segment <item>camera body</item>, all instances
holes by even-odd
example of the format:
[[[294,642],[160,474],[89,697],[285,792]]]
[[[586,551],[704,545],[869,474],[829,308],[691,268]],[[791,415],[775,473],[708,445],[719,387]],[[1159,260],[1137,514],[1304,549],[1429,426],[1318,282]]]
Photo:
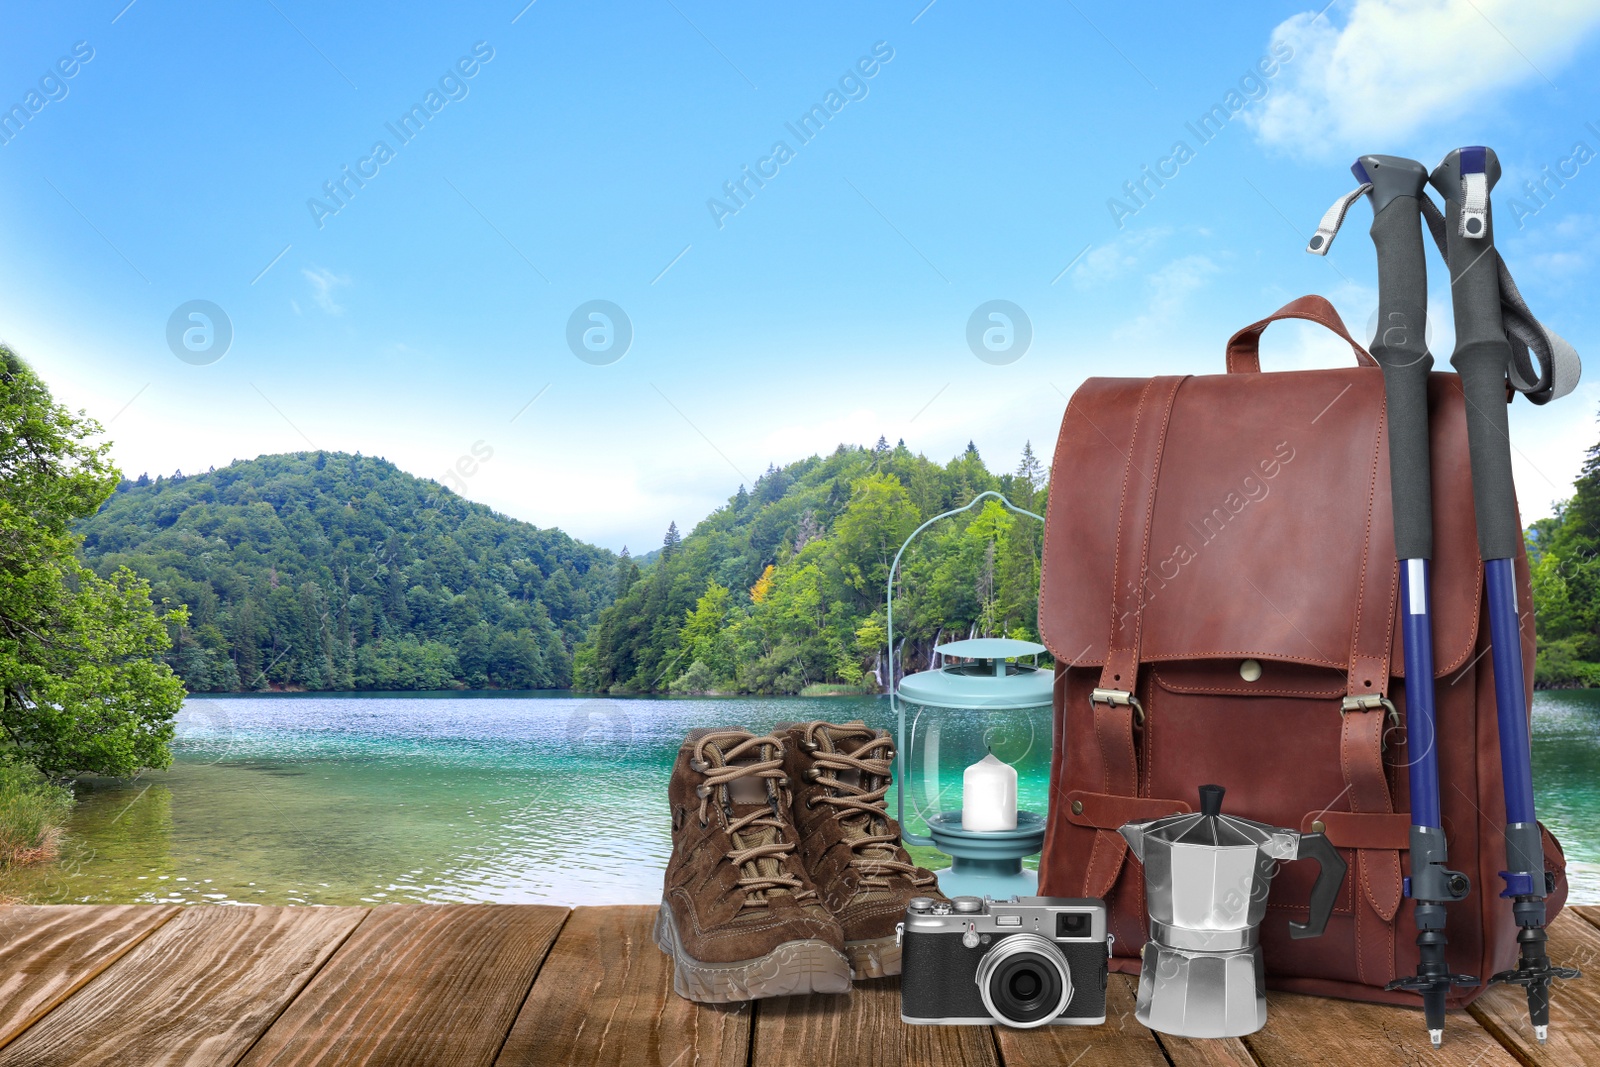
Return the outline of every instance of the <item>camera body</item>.
[[[1105,993],[1110,951],[1106,908],[1102,900],[1043,897],[1015,897],[1008,900],[958,896],[946,902],[917,897],[910,902],[902,928],[901,1021],[912,1024],[1001,1024],[1017,1027],[1100,1024],[1105,1021]]]

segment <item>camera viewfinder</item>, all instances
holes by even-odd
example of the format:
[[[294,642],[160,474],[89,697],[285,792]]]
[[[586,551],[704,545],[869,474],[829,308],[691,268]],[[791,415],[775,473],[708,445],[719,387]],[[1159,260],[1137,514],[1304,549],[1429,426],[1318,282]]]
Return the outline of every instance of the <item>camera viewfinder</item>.
[[[1056,938],[1081,938],[1089,936],[1091,929],[1091,915],[1085,912],[1061,912],[1057,914],[1056,933]]]

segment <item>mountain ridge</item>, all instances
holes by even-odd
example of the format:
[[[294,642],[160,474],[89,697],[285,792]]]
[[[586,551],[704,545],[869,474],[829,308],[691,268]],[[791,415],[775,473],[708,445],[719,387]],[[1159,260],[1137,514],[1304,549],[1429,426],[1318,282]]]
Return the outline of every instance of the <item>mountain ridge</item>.
[[[670,527],[658,562],[646,572],[631,561],[618,567],[616,603],[600,611],[594,633],[575,653],[576,684],[595,691],[786,694],[821,685],[879,690],[886,682],[884,591],[892,558],[915,528],[940,513],[968,504],[985,489],[999,491],[1024,510],[1043,513],[1046,473],[1028,444],[1014,473],[990,472],[973,444],[945,465],[880,438],[873,448],[841,445],[827,458],[815,455],[768,471],[681,537]],[[1041,524],[990,502],[929,529],[905,556],[896,593],[896,654],[903,663],[925,661],[927,648],[946,632],[996,633],[1036,639]]]
[[[97,514],[79,525],[84,560],[102,575],[126,564],[151,581],[156,598],[190,606],[190,625],[176,630],[169,660],[192,691],[502,688],[560,688],[571,684],[571,654],[609,599],[617,556],[553,528],[543,529],[464,499],[442,484],[410,474],[384,459],[347,453],[305,452],[264,455],[200,474],[126,480]]]

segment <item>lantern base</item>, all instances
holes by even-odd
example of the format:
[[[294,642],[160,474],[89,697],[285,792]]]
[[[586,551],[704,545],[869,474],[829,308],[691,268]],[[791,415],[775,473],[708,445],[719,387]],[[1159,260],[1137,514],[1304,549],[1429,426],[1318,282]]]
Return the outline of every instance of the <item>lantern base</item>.
[[[1004,900],[1014,897],[1037,896],[1038,873],[1024,868],[1020,860],[995,865],[952,857],[951,867],[938,873],[939,890],[947,896],[973,896]]]
[[[1045,820],[1035,813],[1019,810],[1017,829],[1007,831],[969,831],[961,828],[961,812],[943,812],[928,820],[928,829],[935,847],[952,858],[952,866],[938,875],[941,891],[948,896],[966,895],[1004,899],[1012,897],[1037,895],[1038,873],[1023,868],[1023,859],[1041,851],[1045,832]]]

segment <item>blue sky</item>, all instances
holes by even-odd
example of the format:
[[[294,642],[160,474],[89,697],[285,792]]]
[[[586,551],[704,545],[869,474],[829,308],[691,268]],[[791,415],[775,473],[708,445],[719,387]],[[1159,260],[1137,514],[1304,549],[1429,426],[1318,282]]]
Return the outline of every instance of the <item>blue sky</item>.
[[[106,423],[125,471],[194,471],[267,452],[322,448],[381,455],[510,514],[612,547],[652,548],[671,519],[687,527],[769,465],[885,435],[942,460],[974,440],[994,468],[1012,467],[1026,439],[1048,456],[1066,397],[1086,375],[1218,372],[1227,335],[1306,291],[1327,294],[1362,337],[1377,303],[1365,205],[1326,260],[1301,249],[1361,151],[1437,159],[1461,143],[1494,145],[1507,171],[1496,197],[1501,247],[1537,315],[1592,354],[1600,164],[1573,158],[1579,141],[1600,154],[1599,9],[1579,2],[1341,0],[1329,6],[1064,3],[817,4],[782,12],[685,0],[583,5],[556,0],[383,5],[381,13],[302,0],[15,2],[0,37],[0,106],[35,105],[0,144],[0,336],[46,375],[61,396]],[[1598,384],[1553,405],[1512,414],[1525,519],[1565,497],[1595,431]],[[973,311],[993,299],[1020,306],[1032,328],[1027,352],[1007,364],[977,359],[966,338]],[[1279,326],[1267,336],[1266,362],[1279,368],[1339,364],[1349,357],[1310,328]],[[169,319],[195,299],[222,309],[233,336],[214,362],[199,319],[185,360],[168,344]],[[580,360],[567,340],[573,312],[598,299],[622,309],[633,337],[617,360],[618,320],[579,318]],[[1443,265],[1433,257],[1434,348],[1442,363],[1452,342]],[[1122,189],[1147,166],[1177,172],[1136,203]],[[1547,167],[1570,174],[1536,201],[1518,190]],[[1228,118],[1203,141],[1190,127],[1218,103]]]

